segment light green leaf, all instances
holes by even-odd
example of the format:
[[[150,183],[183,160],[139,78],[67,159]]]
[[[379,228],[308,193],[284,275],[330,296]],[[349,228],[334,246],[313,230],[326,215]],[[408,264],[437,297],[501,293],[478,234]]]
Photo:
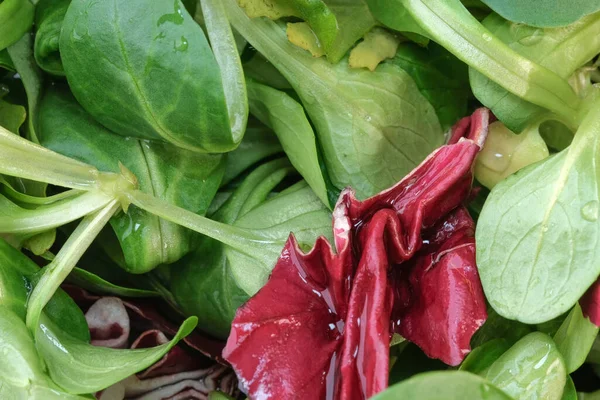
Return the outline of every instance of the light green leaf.
[[[398,67],[390,64],[381,65],[375,72],[350,69],[345,61],[333,66],[325,60],[315,58],[288,42],[284,31],[273,21],[261,19],[250,20],[233,0],[226,0],[227,7],[233,26],[286,77],[299,95],[308,114],[315,127],[318,141],[322,147],[327,171],[334,186],[341,188],[352,186],[360,198],[372,195],[394,184],[423,160],[429,153],[443,143],[443,134],[433,108],[421,94],[410,76]]]
[[[598,243],[600,236],[599,214],[600,196],[598,185],[600,172],[596,158],[600,151],[600,105],[597,101],[582,123],[570,147],[547,159],[523,169],[495,186],[488,198],[479,218],[476,232],[478,268],[486,297],[494,309],[502,316],[528,323],[540,323],[559,316],[571,308],[600,274],[600,259]]]
[[[554,72],[566,81],[577,69],[600,53],[600,12],[586,17],[566,27],[542,29],[510,22],[495,14],[488,16],[482,23],[493,35],[519,54]],[[473,68],[469,72],[472,90],[477,99],[490,108],[499,119],[513,131],[519,133],[529,124],[547,115],[548,111],[544,108],[533,104],[511,93]]]
[[[127,137],[165,141],[183,148],[204,152],[224,152],[233,150],[241,140],[245,129],[247,109],[243,77],[238,52],[220,2],[212,0],[201,2],[210,35],[211,47],[207,41],[201,28],[188,13],[179,0],[150,2],[142,0],[89,2],[85,0],[73,0],[66,14],[59,43],[64,69],[72,91],[80,103],[95,119],[114,132]]]
[[[566,383],[567,371],[561,355],[552,339],[546,335],[538,332],[534,332],[528,335],[515,344],[487,369],[485,376],[491,383],[511,396],[516,400],[560,400]]]
[[[106,388],[124,379],[133,374],[143,370],[153,364],[161,358],[184,337],[190,334],[197,324],[197,319],[192,317],[183,322],[174,338],[169,342],[159,346],[151,348],[128,350],[113,349],[93,346],[77,339],[60,329],[48,319],[43,317],[40,326],[35,335],[36,346],[41,356],[45,359],[50,376],[55,383],[69,392],[75,394],[93,393]]]
[[[16,42],[25,34],[29,31],[33,23],[34,15],[34,5],[28,0],[5,0],[0,3],[0,51]]]
[[[481,0],[495,11],[507,19],[518,23],[535,26],[546,27],[564,26],[574,22],[586,15],[594,12],[600,9],[600,0],[575,0],[567,2],[563,2],[551,0],[530,0],[526,1],[514,0]]]
[[[0,99],[0,125],[12,132],[19,135],[19,129],[25,121],[26,117],[26,111],[23,106],[11,104],[7,102]]]
[[[562,324],[557,332],[554,336],[554,340],[565,361],[568,373],[571,373],[578,369],[584,362],[598,334],[598,327],[591,322],[588,318],[584,317],[580,305],[576,304]]]
[[[392,386],[385,391],[373,397],[372,400],[385,400],[408,399],[431,400],[512,400],[509,396],[489,382],[476,375],[467,372],[459,371],[446,371],[444,372],[432,372],[420,374],[414,377]]]
[[[64,87],[58,85],[48,90],[40,106],[41,141],[46,147],[64,155],[91,164],[104,171],[119,172],[119,161],[133,172],[141,189],[160,198],[199,214],[204,214],[219,186],[224,170],[224,157],[220,155],[199,154],[164,143],[125,138],[114,134],[93,120],[77,103]],[[121,245],[125,259],[125,268],[134,273],[146,272],[160,264],[174,262],[191,250],[193,233],[186,229],[168,222],[135,207],[130,207],[128,212],[112,218],[111,224]]]
[[[316,141],[314,132],[301,104],[284,92],[260,84],[252,80],[247,80],[248,95],[251,113],[266,125],[273,129],[292,164],[300,173],[324,204],[329,205],[326,184],[320,166]]]

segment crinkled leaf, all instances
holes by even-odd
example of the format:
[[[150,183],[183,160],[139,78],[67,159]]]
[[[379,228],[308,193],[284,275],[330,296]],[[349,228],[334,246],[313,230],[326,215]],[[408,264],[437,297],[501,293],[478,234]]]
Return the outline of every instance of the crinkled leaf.
[[[463,119],[453,130],[451,145],[442,147],[399,183],[362,203],[349,188],[343,192],[334,210],[333,230],[336,254],[325,238],[319,238],[311,251],[303,253],[294,235],[290,237],[267,284],[237,311],[224,355],[237,372],[243,386],[251,396],[322,398],[329,392],[340,398],[368,398],[387,387],[391,333],[396,332],[420,345],[430,355],[457,366],[468,351],[472,334],[486,319],[485,303],[474,263],[473,222],[460,204],[470,193],[472,163],[485,138],[489,115],[485,110],[479,110],[472,117]],[[317,351],[306,352],[306,347]]]
[[[507,19],[515,22],[528,25],[542,27],[552,27],[568,25],[578,20],[584,16],[592,13],[600,9],[600,1],[596,0],[575,0],[568,2],[563,2],[551,0],[531,0],[527,1],[513,0],[481,0],[495,11]]]
[[[66,75],[74,95],[85,109],[102,124],[120,135],[166,141],[181,147],[206,152],[226,152],[234,149],[242,139],[247,117],[247,105],[241,66],[231,31],[218,1],[203,1],[202,6],[211,41],[209,45],[200,26],[193,20],[179,0],[148,3],[142,0],[122,2],[102,2],[90,3],[85,0],[73,0],[67,12],[60,37],[60,51]]]
[[[77,103],[65,88],[57,86],[47,91],[40,108],[41,141],[45,146],[57,152],[95,166],[101,170],[119,172],[119,161],[136,175],[140,189],[199,214],[204,214],[219,186],[224,169],[224,158],[219,155],[205,155],[177,148],[169,144],[126,138],[114,134],[93,120]],[[125,268],[132,272],[139,273],[148,271],[160,264],[175,261],[191,250],[193,232],[132,206],[127,212],[111,219],[111,224],[121,244],[125,259]]]
[[[300,173],[324,204],[329,205],[326,184],[321,170],[314,131],[307,118],[302,105],[286,93],[258,83],[248,79],[247,84],[250,109],[251,113],[265,124],[273,129],[292,164]]]
[[[482,282],[488,301],[500,315],[527,323],[540,323],[556,317],[569,310],[592,284],[600,273],[600,263],[597,255],[600,227],[598,219],[600,194],[598,187],[598,170],[596,158],[600,151],[598,109],[596,105],[582,123],[571,146],[559,153],[520,171],[495,186],[488,198],[479,218],[476,236],[478,247],[477,261]]]
[[[420,162],[443,141],[442,131],[433,108],[421,94],[409,75],[396,66],[389,64],[382,65],[374,72],[350,69],[345,61],[333,66],[325,60],[315,58],[288,42],[283,30],[273,21],[261,19],[250,20],[233,0],[227,0],[227,9],[234,27],[285,76],[298,93],[309,116],[316,129],[318,141],[322,147],[327,170],[334,186],[341,188],[352,185],[360,199],[374,194],[395,183]]]
[[[511,396],[516,400],[560,400],[566,383],[567,371],[561,355],[552,339],[546,335],[538,332],[534,332],[528,335],[515,344],[487,369],[485,376],[491,383]]]
[[[496,37],[518,53],[556,73],[565,80],[571,76],[575,71],[600,53],[600,12],[584,18],[568,26],[561,28],[537,28],[508,21],[496,14],[492,14],[483,21],[483,25]],[[495,115],[512,131],[519,133],[530,123],[549,112],[545,109],[531,103],[511,93],[479,72],[470,67],[469,72],[472,90],[477,99],[487,106],[491,108]],[[522,4],[537,3],[533,1]]]
[[[60,34],[66,12],[72,0],[39,0],[36,6],[35,18],[36,30],[34,49],[34,53],[35,59],[39,67],[50,74],[59,75],[65,75],[59,50],[59,42]]]
[[[393,400],[401,398],[425,400],[462,400],[466,399],[475,400],[512,400],[512,398],[496,387],[480,377],[471,373],[460,371],[446,371],[444,372],[431,372],[418,375],[393,386],[384,392],[373,398],[373,400]]]

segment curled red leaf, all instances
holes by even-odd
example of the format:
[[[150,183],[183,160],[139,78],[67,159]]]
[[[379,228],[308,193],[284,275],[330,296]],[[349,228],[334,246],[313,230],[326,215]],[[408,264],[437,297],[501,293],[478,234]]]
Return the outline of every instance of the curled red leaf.
[[[452,366],[458,364],[468,352],[470,338],[487,317],[484,297],[475,264],[474,223],[461,204],[470,196],[473,162],[485,139],[490,116],[488,110],[480,109],[454,126],[449,144],[440,148],[395,186],[364,201],[357,200],[350,188],[343,191],[333,213],[335,254],[325,239],[319,238],[311,252],[304,255],[291,235],[266,285],[237,312],[223,355],[235,369],[242,385],[252,399],[366,399],[386,388],[388,379],[390,338],[395,331],[419,345],[429,356],[439,358]]]

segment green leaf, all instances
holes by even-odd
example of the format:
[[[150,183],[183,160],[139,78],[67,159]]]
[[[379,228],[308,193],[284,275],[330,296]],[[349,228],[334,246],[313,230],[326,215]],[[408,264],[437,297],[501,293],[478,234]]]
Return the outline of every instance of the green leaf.
[[[27,32],[29,31],[33,23],[34,13],[34,5],[28,0],[4,0],[0,5],[0,51],[16,42]]]
[[[488,198],[479,218],[476,232],[478,269],[486,296],[492,307],[502,316],[528,323],[540,323],[559,316],[571,308],[600,274],[600,266],[597,243],[600,232],[598,217],[600,195],[598,187],[599,175],[596,158],[600,151],[600,123],[598,102],[596,102],[582,123],[570,147],[555,155],[520,171],[495,186]]]
[[[466,399],[473,400],[511,400],[511,397],[487,381],[471,373],[460,371],[447,371],[443,372],[432,372],[421,374],[392,386],[385,391],[373,397],[372,400],[385,400],[408,399],[431,400],[462,400]]]
[[[508,350],[487,369],[485,376],[491,383],[511,396],[516,400],[560,400],[566,383],[567,371],[561,355],[552,339],[546,335],[538,332],[534,332],[526,336]]]
[[[10,71],[14,71],[16,69],[15,68],[11,59],[6,49],[2,50],[0,50],[0,67]],[[1,94],[0,97],[2,97]]]
[[[277,23],[263,19],[250,20],[233,0],[226,0],[227,8],[233,26],[284,75],[297,92],[316,130],[317,139],[322,147],[327,171],[334,186],[338,188],[352,186],[361,199],[387,188],[402,178],[443,142],[442,131],[433,108],[421,94],[409,75],[398,67],[390,64],[381,65],[375,72],[350,69],[345,60],[334,66],[322,59],[315,59],[305,52],[288,42],[285,33]]]
[[[123,297],[136,298],[157,297],[158,293],[154,291],[132,288],[114,284],[93,273],[80,268],[74,268],[74,269],[69,276],[68,280],[79,287],[90,291],[94,293]]]
[[[9,309],[0,306],[0,396],[4,399],[30,399],[34,400],[51,399],[72,399],[77,397],[72,397],[56,388],[51,386],[51,382],[44,373],[44,366],[36,350],[34,342],[23,321],[19,316]]]
[[[539,27],[554,27],[568,25],[587,15],[592,13],[600,9],[600,1],[596,0],[575,0],[568,2],[564,2],[549,0],[531,0],[527,1],[513,0],[481,0],[487,5],[505,18],[514,22]]]
[[[163,143],[126,138],[114,134],[93,120],[63,87],[57,86],[49,89],[40,106],[41,139],[44,146],[64,155],[93,165],[101,170],[119,172],[119,161],[133,172],[137,179],[140,189],[199,214],[205,213],[219,186],[224,170],[224,158],[220,155],[210,155],[195,153]],[[130,207],[127,213],[117,216],[110,221],[123,250],[127,270],[134,273],[146,272],[160,264],[174,262],[191,250],[193,233],[184,228],[161,219],[136,207]]]
[[[7,102],[0,99],[0,125],[12,132],[19,135],[19,129],[25,121],[26,117],[26,111],[24,107],[19,105],[15,105]]]
[[[283,150],[276,135],[268,128],[261,123],[255,121],[249,123],[245,133],[244,138],[236,150],[228,153],[224,176],[221,185],[223,187],[249,168],[262,160],[283,152]]]
[[[370,12],[365,0],[324,0],[325,3],[335,16],[337,21],[338,33],[329,48],[326,46],[327,57],[330,62],[335,63],[339,62],[353,45],[376,25],[376,21]]]
[[[510,348],[510,344],[504,339],[493,339],[472,350],[462,363],[459,370],[465,371],[481,375],[485,375],[485,371],[503,354]]]
[[[249,104],[251,113],[267,126],[273,129],[292,164],[300,173],[324,204],[329,205],[326,184],[320,166],[316,141],[314,132],[301,104],[284,92],[269,87],[248,79],[247,83]]]
[[[33,53],[33,39],[31,35],[25,35],[17,42],[8,49],[8,53],[20,77],[26,92],[28,105],[27,109],[28,117],[28,129],[26,134],[26,138],[35,143],[39,143],[37,136],[37,129],[38,107],[42,95],[43,79],[42,74],[36,64]],[[39,187],[37,191],[32,191],[31,194],[41,196],[45,194],[45,185],[43,189]]]
[[[45,71],[53,75],[64,76],[64,71],[59,50],[59,40],[64,18],[71,1],[72,0],[40,0],[36,6],[35,19],[36,28],[37,27],[34,46],[34,53],[35,59],[39,67]]]
[[[93,346],[73,337],[46,318],[42,318],[40,326],[36,332],[35,339],[37,349],[46,362],[50,377],[55,383],[69,392],[75,394],[93,393],[106,388],[152,365],[161,358],[183,338],[191,333],[197,323],[197,319],[193,317],[183,322],[176,335],[170,342],[151,348],[128,350],[113,349]]]
[[[550,70],[566,80],[578,69],[600,53],[600,12],[584,18],[568,26],[561,28],[551,28],[543,29],[510,22],[495,14],[491,14],[482,22],[492,35],[500,40],[517,53]],[[510,129],[518,133],[525,129],[527,125],[547,115],[548,111],[544,108],[531,103],[507,90],[473,68],[470,68],[470,78],[472,91],[479,101],[491,108],[495,115]]]
[[[388,8],[405,9],[419,24],[425,32],[427,36],[443,46],[461,60],[510,92],[530,102],[545,108],[557,114],[570,126],[578,126],[580,116],[577,112],[580,100],[566,80],[550,70],[517,53],[486,29],[462,4],[459,0],[449,0],[442,2],[435,0],[377,0],[384,1]],[[403,18],[400,22],[406,20],[404,11],[398,17]]]
[[[202,329],[217,337],[227,337],[236,310],[266,282],[267,278],[277,259],[278,255],[274,253],[264,262],[257,260],[254,255],[241,252],[233,246],[228,246],[206,237],[195,252],[170,267],[171,275],[171,290],[177,302],[187,315],[198,315]],[[213,219],[235,226],[255,228],[266,238],[279,244],[279,249],[283,246],[290,232],[294,232],[299,242],[310,246],[319,235],[331,236],[331,216],[309,187],[302,182],[267,200],[272,191],[292,170],[286,160],[275,160],[260,166],[249,175],[219,210],[213,215]]]
[[[568,376],[567,381],[564,388],[563,393],[561,400],[578,400],[578,395],[576,390],[575,385],[571,377],[572,376]]]
[[[557,332],[554,336],[554,340],[565,361],[568,373],[571,373],[578,369],[584,362],[598,334],[598,327],[593,324],[588,318],[584,317],[580,305],[576,304],[562,324]]]
[[[201,28],[188,13],[179,0],[148,2],[141,0],[90,3],[85,0],[73,0],[67,12],[60,37],[60,50],[66,75],[75,97],[92,116],[105,126],[120,135],[168,142],[184,148],[205,152],[226,152],[234,149],[242,139],[247,117],[247,105],[241,65],[233,37],[220,3],[214,0],[201,2],[212,45],[210,47]]]
[[[422,94],[432,105],[444,130],[448,129],[461,118],[467,114],[467,107],[471,94],[468,88],[468,71],[467,66],[442,47],[432,42],[426,49],[414,43],[404,42],[399,47],[395,57],[390,61],[394,64],[399,66],[411,76]]]
[[[532,332],[532,327],[516,321],[506,319],[501,316],[493,309],[488,306],[488,317],[483,326],[472,336],[471,345],[474,349],[489,341],[496,339],[503,339],[507,341],[509,345],[512,345],[523,337]]]

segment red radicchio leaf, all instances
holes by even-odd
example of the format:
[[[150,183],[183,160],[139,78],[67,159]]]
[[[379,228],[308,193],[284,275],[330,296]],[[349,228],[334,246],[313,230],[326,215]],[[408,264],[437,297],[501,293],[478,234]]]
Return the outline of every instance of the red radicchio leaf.
[[[600,326],[600,278],[587,290],[580,300],[580,303],[582,310],[584,316],[589,318],[591,322],[597,326]]]
[[[319,238],[311,252],[304,255],[291,234],[267,284],[237,311],[223,355],[235,369],[242,385],[252,399],[337,398],[344,400],[369,398],[387,387],[390,337],[395,330],[417,344],[430,356],[439,358],[451,365],[457,365],[468,352],[470,338],[487,317],[483,293],[475,265],[473,222],[461,204],[470,195],[473,162],[485,139],[490,111],[481,108],[453,128],[449,145],[441,147],[394,187],[362,202],[357,200],[350,188],[343,191],[333,214],[336,255],[324,238]]]

